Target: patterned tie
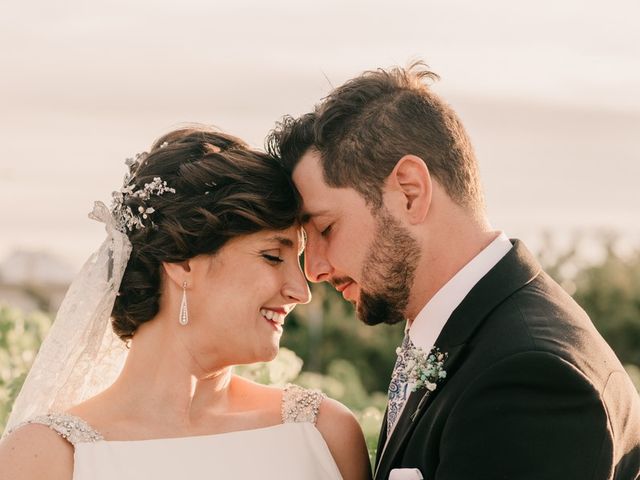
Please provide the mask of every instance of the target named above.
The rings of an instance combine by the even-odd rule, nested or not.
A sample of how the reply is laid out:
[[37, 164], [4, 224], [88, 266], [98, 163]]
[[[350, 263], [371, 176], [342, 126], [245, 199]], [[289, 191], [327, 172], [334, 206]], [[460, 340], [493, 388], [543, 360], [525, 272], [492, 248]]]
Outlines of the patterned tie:
[[389, 438], [401, 412], [408, 395], [407, 396], [408, 379], [405, 370], [407, 352], [414, 347], [407, 332], [399, 349], [397, 358], [392, 375], [388, 391], [387, 435], [387, 438]]

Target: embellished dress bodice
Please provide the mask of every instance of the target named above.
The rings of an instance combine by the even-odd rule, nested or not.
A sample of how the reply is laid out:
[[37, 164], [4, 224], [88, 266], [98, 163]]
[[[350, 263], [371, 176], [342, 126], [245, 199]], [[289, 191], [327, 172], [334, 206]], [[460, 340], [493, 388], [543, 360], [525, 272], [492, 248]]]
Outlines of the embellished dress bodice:
[[281, 404], [282, 423], [268, 427], [208, 435], [186, 437], [125, 441], [106, 440], [83, 420], [67, 414], [50, 414], [32, 419], [27, 423], [40, 423], [50, 427], [74, 446], [74, 480], [140, 480], [144, 479], [165, 480], [186, 479], [190, 480], [221, 479], [285, 479], [338, 480], [342, 478], [325, 441], [315, 426], [319, 408], [323, 398], [321, 393], [290, 384], [285, 387]]

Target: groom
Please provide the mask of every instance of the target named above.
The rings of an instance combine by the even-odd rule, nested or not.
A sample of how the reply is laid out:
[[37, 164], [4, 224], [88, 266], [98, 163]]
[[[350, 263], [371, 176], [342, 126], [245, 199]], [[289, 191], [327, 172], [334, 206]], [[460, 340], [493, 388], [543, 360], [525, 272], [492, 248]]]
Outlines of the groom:
[[640, 474], [640, 400], [626, 372], [582, 309], [546, 274], [522, 242], [492, 229], [486, 216], [477, 163], [467, 135], [455, 112], [426, 85], [437, 77], [420, 63], [408, 68], [366, 72], [334, 90], [313, 112], [297, 119], [286, 118], [271, 135], [269, 146], [289, 170], [304, 200], [304, 223], [308, 238], [305, 259], [306, 275], [314, 282], [328, 281], [356, 306], [358, 317], [367, 324], [406, 322], [406, 333], [390, 383], [388, 408], [381, 431], [376, 462], [376, 479], [398, 478], [453, 479], [636, 479]]

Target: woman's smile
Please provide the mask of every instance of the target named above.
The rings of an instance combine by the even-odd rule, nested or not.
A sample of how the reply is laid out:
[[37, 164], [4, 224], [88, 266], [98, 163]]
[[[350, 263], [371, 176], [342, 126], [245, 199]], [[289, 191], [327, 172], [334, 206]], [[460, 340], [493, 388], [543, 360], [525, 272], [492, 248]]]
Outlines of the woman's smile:
[[263, 318], [272, 325], [273, 328], [280, 333], [282, 333], [284, 324], [285, 318], [287, 314], [284, 309], [275, 309], [261, 308], [260, 312]]

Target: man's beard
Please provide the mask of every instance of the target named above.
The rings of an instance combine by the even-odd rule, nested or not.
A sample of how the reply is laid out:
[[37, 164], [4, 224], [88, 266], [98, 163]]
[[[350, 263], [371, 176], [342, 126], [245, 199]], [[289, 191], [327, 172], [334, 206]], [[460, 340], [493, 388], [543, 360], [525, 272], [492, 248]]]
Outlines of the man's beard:
[[406, 319], [406, 311], [418, 261], [420, 257], [420, 251], [418, 243], [411, 235], [385, 208], [375, 214], [376, 222], [376, 230], [375, 235], [364, 262], [361, 275], [361, 288], [359, 301], [357, 305], [357, 317], [368, 325], [375, 325], [380, 323], [395, 324]]

